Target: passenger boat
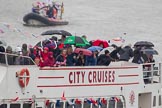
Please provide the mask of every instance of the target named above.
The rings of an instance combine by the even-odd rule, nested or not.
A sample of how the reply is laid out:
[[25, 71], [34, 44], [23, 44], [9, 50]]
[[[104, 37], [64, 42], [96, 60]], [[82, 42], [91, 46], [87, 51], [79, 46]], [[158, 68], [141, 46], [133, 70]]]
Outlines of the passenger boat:
[[[3, 53], [0, 54], [1, 59], [0, 60], [1, 64], [0, 65], [0, 104], [1, 102], [0, 108], [76, 108], [138, 108], [162, 108], [161, 89], [161, 80], [162, 82], [161, 73], [161, 63], [143, 64], [136, 64], [129, 62], [121, 61], [117, 62], [113, 62], [108, 66], [100, 66], [60, 67], [39, 67], [28, 57], [14, 55]], [[15, 65], [15, 58], [20, 58], [21, 60], [20, 65]], [[149, 65], [151, 67], [149, 69], [145, 68], [145, 65]]]
[[62, 25], [66, 25], [70, 22], [60, 19], [52, 19], [52, 20], [48, 18], [35, 13], [30, 13], [26, 14], [23, 18], [23, 21], [26, 23], [23, 25], [30, 26], [51, 26]]

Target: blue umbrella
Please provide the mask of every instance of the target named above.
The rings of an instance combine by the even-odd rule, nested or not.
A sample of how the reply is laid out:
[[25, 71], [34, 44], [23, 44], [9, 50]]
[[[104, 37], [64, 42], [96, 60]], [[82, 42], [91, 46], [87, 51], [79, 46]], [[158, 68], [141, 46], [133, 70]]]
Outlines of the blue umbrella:
[[102, 49], [104, 48], [97, 46], [91, 46], [93, 47], [89, 47], [88, 50], [93, 51], [103, 50]]

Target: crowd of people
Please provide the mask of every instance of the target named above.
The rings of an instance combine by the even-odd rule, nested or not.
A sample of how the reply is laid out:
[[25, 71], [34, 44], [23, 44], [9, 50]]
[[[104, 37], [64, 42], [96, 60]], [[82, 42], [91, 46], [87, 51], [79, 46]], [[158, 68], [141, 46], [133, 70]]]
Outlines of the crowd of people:
[[[115, 49], [113, 51], [105, 50], [104, 53], [99, 55], [100, 51], [101, 50], [92, 51], [92, 55], [88, 56], [89, 55], [85, 55], [83, 51], [78, 52], [80, 53], [75, 53], [73, 49], [75, 49], [70, 45], [63, 45], [63, 42], [66, 37], [64, 36], [59, 40], [58, 41], [56, 36], [55, 38], [53, 35], [53, 37], [49, 39], [49, 42], [46, 41], [46, 45], [45, 43], [41, 48], [40, 46], [36, 46], [28, 48], [28, 45], [24, 43], [23, 45], [22, 43], [22, 47], [18, 46], [15, 51], [13, 51], [11, 46], [8, 46], [6, 49], [1, 46], [0, 47], [0, 52], [5, 52], [11, 54], [15, 54], [23, 56], [27, 56], [31, 58], [37, 65], [41, 67], [48, 66], [52, 67], [55, 66], [94, 66], [99, 65], [108, 66], [111, 62], [122, 61], [130, 61], [131, 57], [132, 59], [132, 61], [131, 62], [139, 64], [144, 63], [151, 63], [156, 61], [153, 59], [153, 55], [149, 54], [146, 54], [140, 50], [144, 47], [134, 47], [134, 49], [132, 49], [131, 44], [124, 46], [118, 46], [114, 44], [110, 45]], [[28, 61], [26, 59], [22, 59], [19, 57], [16, 58], [10, 57], [8, 61], [9, 64], [16, 64], [14, 65], [22, 64], [21, 61], [22, 60], [23, 60], [23, 64], [27, 64]], [[53, 41], [55, 41], [56, 45], [51, 46], [49, 45], [50, 41]], [[103, 45], [100, 45], [100, 47], [103, 47]], [[2, 59], [2, 54], [1, 57]]]
[[51, 3], [53, 4], [47, 4], [43, 2], [37, 2], [32, 4], [33, 8], [32, 6], [32, 12], [38, 14], [49, 18], [50, 19], [55, 19], [58, 17], [58, 13], [60, 10], [60, 19], [62, 16], [63, 11], [64, 13], [64, 7], [63, 3], [60, 5], [54, 2]]

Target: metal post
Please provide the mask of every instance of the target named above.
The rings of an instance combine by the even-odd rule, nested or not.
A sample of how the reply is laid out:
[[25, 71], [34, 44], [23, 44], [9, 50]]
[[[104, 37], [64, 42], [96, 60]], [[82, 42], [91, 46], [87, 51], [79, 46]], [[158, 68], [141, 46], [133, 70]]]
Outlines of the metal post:
[[84, 99], [83, 98], [81, 104], [82, 104], [81, 108], [84, 108]]
[[9, 55], [5, 53], [1, 53], [5, 55], [5, 62], [8, 67], [8, 60], [7, 55]]
[[66, 105], [64, 100], [63, 103], [63, 108], [65, 108], [65, 104]]
[[109, 108], [109, 101], [110, 100], [106, 99], [107, 102], [106, 107], [107, 108]]
[[90, 108], [92, 108], [92, 105], [94, 104], [90, 103]]
[[154, 70], [153, 67], [154, 69], [153, 64], [151, 64], [151, 71], [150, 69], [151, 73], [151, 84], [153, 84], [153, 74]]
[[159, 73], [159, 78], [160, 82], [159, 80], [160, 84], [162, 82], [161, 79], [161, 63], [159, 63], [159, 69], [158, 67], [159, 71], [158, 69]]
[[115, 108], [117, 108], [117, 101], [115, 99]]
[[56, 103], [53, 103], [53, 108], [56, 108]]

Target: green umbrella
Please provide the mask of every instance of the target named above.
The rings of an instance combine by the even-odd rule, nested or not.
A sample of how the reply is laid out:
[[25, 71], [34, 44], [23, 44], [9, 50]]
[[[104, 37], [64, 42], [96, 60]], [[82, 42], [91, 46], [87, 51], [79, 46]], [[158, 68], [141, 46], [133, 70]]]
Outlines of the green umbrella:
[[88, 45], [90, 45], [88, 41], [84, 38], [77, 36], [70, 36], [66, 38], [64, 42], [64, 44], [68, 44], [73, 45], [80, 47], [84, 47]]

